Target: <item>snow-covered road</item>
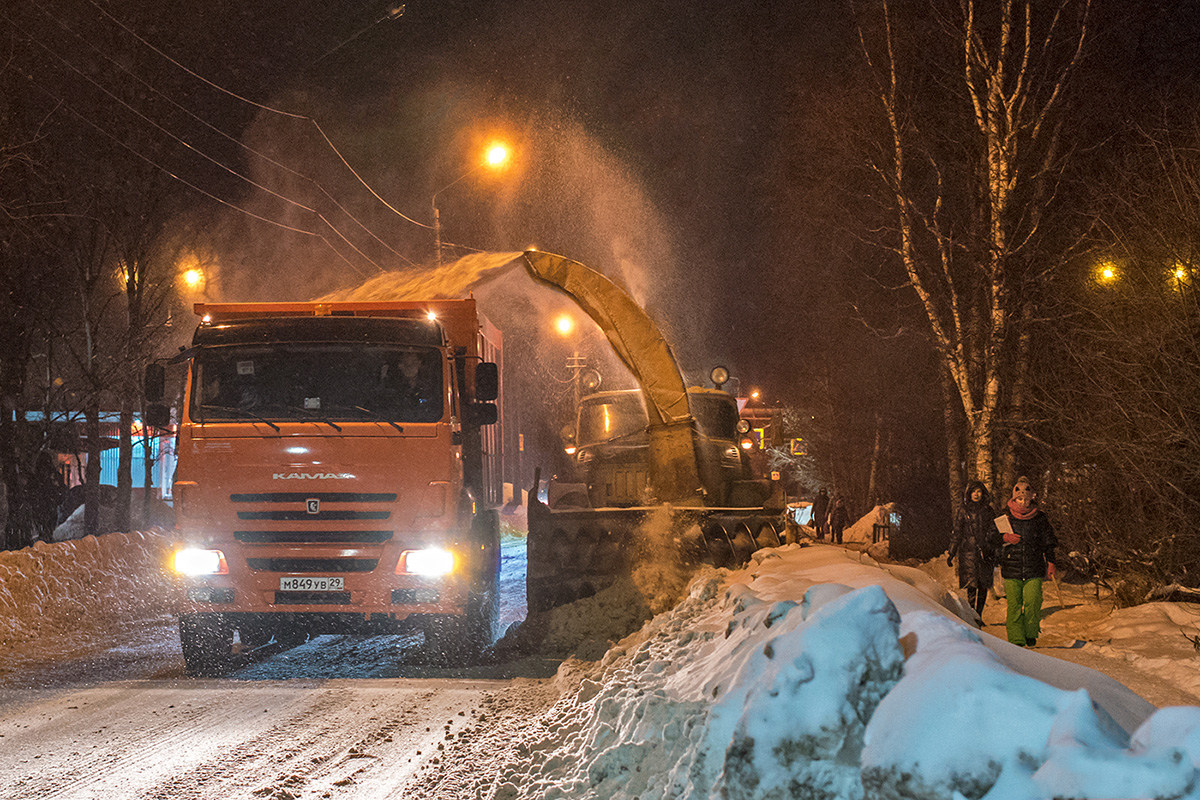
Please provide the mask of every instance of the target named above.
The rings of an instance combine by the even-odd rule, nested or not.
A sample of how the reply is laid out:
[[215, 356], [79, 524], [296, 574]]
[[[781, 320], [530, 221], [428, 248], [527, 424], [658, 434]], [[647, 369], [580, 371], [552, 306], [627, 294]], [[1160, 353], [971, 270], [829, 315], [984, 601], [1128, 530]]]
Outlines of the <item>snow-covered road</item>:
[[[664, 588], [680, 577], [670, 564], [654, 564], [597, 596], [557, 609], [537, 626], [545, 632], [535, 656], [506, 639], [509, 662], [451, 669], [422, 662], [419, 637], [320, 637], [289, 651], [256, 654], [219, 681], [186, 678], [169, 614], [170, 582], [161, 583], [162, 536], [118, 534], [0, 556], [0, 798], [273, 798], [277, 800], [404, 797], [413, 800], [546, 800], [550, 798], [736, 800], [799, 796], [837, 800], [1027, 800], [1040, 797], [1200, 799], [1200, 705], [1191, 638], [1200, 635], [1200, 608], [1160, 602], [1119, 611], [1089, 598], [1088, 587], [1056, 587], [1039, 653], [1005, 643], [991, 605], [983, 628], [951, 586], [943, 560], [912, 566], [877, 562], [866, 553], [808, 542], [759, 551], [744, 570], [701, 569], [669, 602]], [[1159, 709], [1111, 677], [1046, 656], [1058, 649], [1121, 666], [1170, 690], [1154, 701], [1182, 705]], [[625, 637], [650, 615], [648, 596], [662, 602], [646, 625]]]
[[535, 717], [555, 698], [550, 685], [532, 682], [451, 680], [444, 679], [287, 681], [181, 680], [122, 681], [72, 689], [0, 691], [0, 795], [9, 800], [24, 798], [195, 798], [199, 799], [324, 797], [383, 798], [403, 796], [400, 787], [421, 770], [436, 773], [446, 741], [497, 736], [497, 719], [512, 721], [514, 709]]

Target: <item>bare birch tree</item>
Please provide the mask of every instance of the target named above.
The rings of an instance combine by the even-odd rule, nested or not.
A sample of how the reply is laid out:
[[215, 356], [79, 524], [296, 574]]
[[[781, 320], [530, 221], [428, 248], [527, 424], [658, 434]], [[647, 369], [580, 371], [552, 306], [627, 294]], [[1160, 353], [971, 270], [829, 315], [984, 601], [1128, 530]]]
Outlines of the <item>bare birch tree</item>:
[[1021, 404], [1023, 364], [1017, 328], [1032, 297], [1027, 288], [1062, 258], [1046, 242], [1042, 225], [1051, 208], [1062, 163], [1061, 136], [1068, 82], [1079, 61], [1087, 38], [1090, 0], [1062, 0], [1054, 5], [1014, 0], [987, 3], [965, 0], [937, 14], [944, 52], [956, 52], [957, 68], [917, 70], [916, 65], [934, 60], [914, 41], [915, 14], [897, 14], [890, 0], [883, 0], [859, 27], [863, 53], [877, 81], [877, 96], [885, 123], [881, 149], [872, 166], [885, 187], [894, 212], [893, 248], [922, 307], [945, 372], [948, 399], [947, 424], [960, 420], [961, 430], [948, 430], [951, 486], [960, 486], [965, 475], [995, 487], [1001, 480], [1004, 435], [1014, 427], [1013, 409]]

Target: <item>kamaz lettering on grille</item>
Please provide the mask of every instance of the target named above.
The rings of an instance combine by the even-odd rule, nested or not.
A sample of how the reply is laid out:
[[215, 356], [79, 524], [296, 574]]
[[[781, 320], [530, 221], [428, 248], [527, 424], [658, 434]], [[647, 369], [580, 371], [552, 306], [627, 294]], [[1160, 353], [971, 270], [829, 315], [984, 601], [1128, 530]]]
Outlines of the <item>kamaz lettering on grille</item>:
[[350, 473], [304, 473], [295, 472], [291, 473], [273, 473], [273, 479], [278, 480], [317, 480], [340, 479], [354, 479], [356, 476]]

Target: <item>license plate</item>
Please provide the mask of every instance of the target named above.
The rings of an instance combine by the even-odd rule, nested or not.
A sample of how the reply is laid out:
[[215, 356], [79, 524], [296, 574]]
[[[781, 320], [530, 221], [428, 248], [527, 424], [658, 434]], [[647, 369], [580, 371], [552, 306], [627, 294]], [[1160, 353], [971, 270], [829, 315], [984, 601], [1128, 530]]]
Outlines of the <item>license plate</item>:
[[340, 591], [344, 589], [344, 579], [340, 577], [281, 577], [280, 582], [280, 591]]

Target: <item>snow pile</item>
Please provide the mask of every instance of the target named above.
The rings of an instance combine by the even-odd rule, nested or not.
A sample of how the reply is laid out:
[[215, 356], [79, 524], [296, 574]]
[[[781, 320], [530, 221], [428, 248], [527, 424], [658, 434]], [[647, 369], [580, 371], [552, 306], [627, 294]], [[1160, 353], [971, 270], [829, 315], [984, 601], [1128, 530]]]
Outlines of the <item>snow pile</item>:
[[[143, 520], [144, 511], [142, 498], [136, 494], [130, 508], [131, 524], [136, 529], [156, 526], [173, 527], [173, 510], [157, 498], [153, 498], [149, 511], [149, 520]], [[51, 538], [55, 543], [80, 539], [87, 535], [85, 531], [85, 506], [81, 504], [61, 523], [54, 530]], [[98, 507], [98, 532], [103, 534], [120, 530], [116, 524], [116, 505], [102, 503]]]
[[175, 588], [165, 566], [170, 540], [157, 532], [109, 533], [53, 544], [41, 542], [18, 551], [0, 551], [0, 647], [9, 648], [17, 644], [54, 637], [68, 638], [84, 629], [104, 629], [125, 620], [137, 620], [168, 611]]
[[632, 579], [624, 578], [595, 595], [552, 609], [540, 624], [544, 626], [544, 635], [537, 647], [540, 654], [551, 657], [563, 657], [573, 654], [581, 658], [594, 660], [602, 657], [612, 643], [634, 631], [653, 616], [640, 590]]
[[497, 800], [524, 798], [840, 798], [929, 798], [1144, 797], [1200, 799], [1200, 708], [1158, 710], [1106, 676], [983, 636], [964, 621], [970, 614], [920, 569], [880, 566], [837, 547], [788, 547], [756, 553], [755, 565], [737, 572], [706, 570], [693, 580], [685, 600], [609, 651], [596, 674], [548, 711], [489, 790]]
[[890, 525], [893, 529], [899, 526], [900, 516], [895, 503], [889, 503], [884, 505], [878, 505], [843, 531], [843, 542], [871, 545], [873, 538], [873, 525]]
[[1096, 650], [1104, 655], [1117, 655], [1141, 669], [1161, 676], [1185, 691], [1200, 697], [1200, 672], [1197, 668], [1197, 661], [1200, 657], [1200, 605], [1194, 603], [1156, 602], [1133, 607], [1116, 609], [1098, 625], [1093, 638], [1097, 641]]

